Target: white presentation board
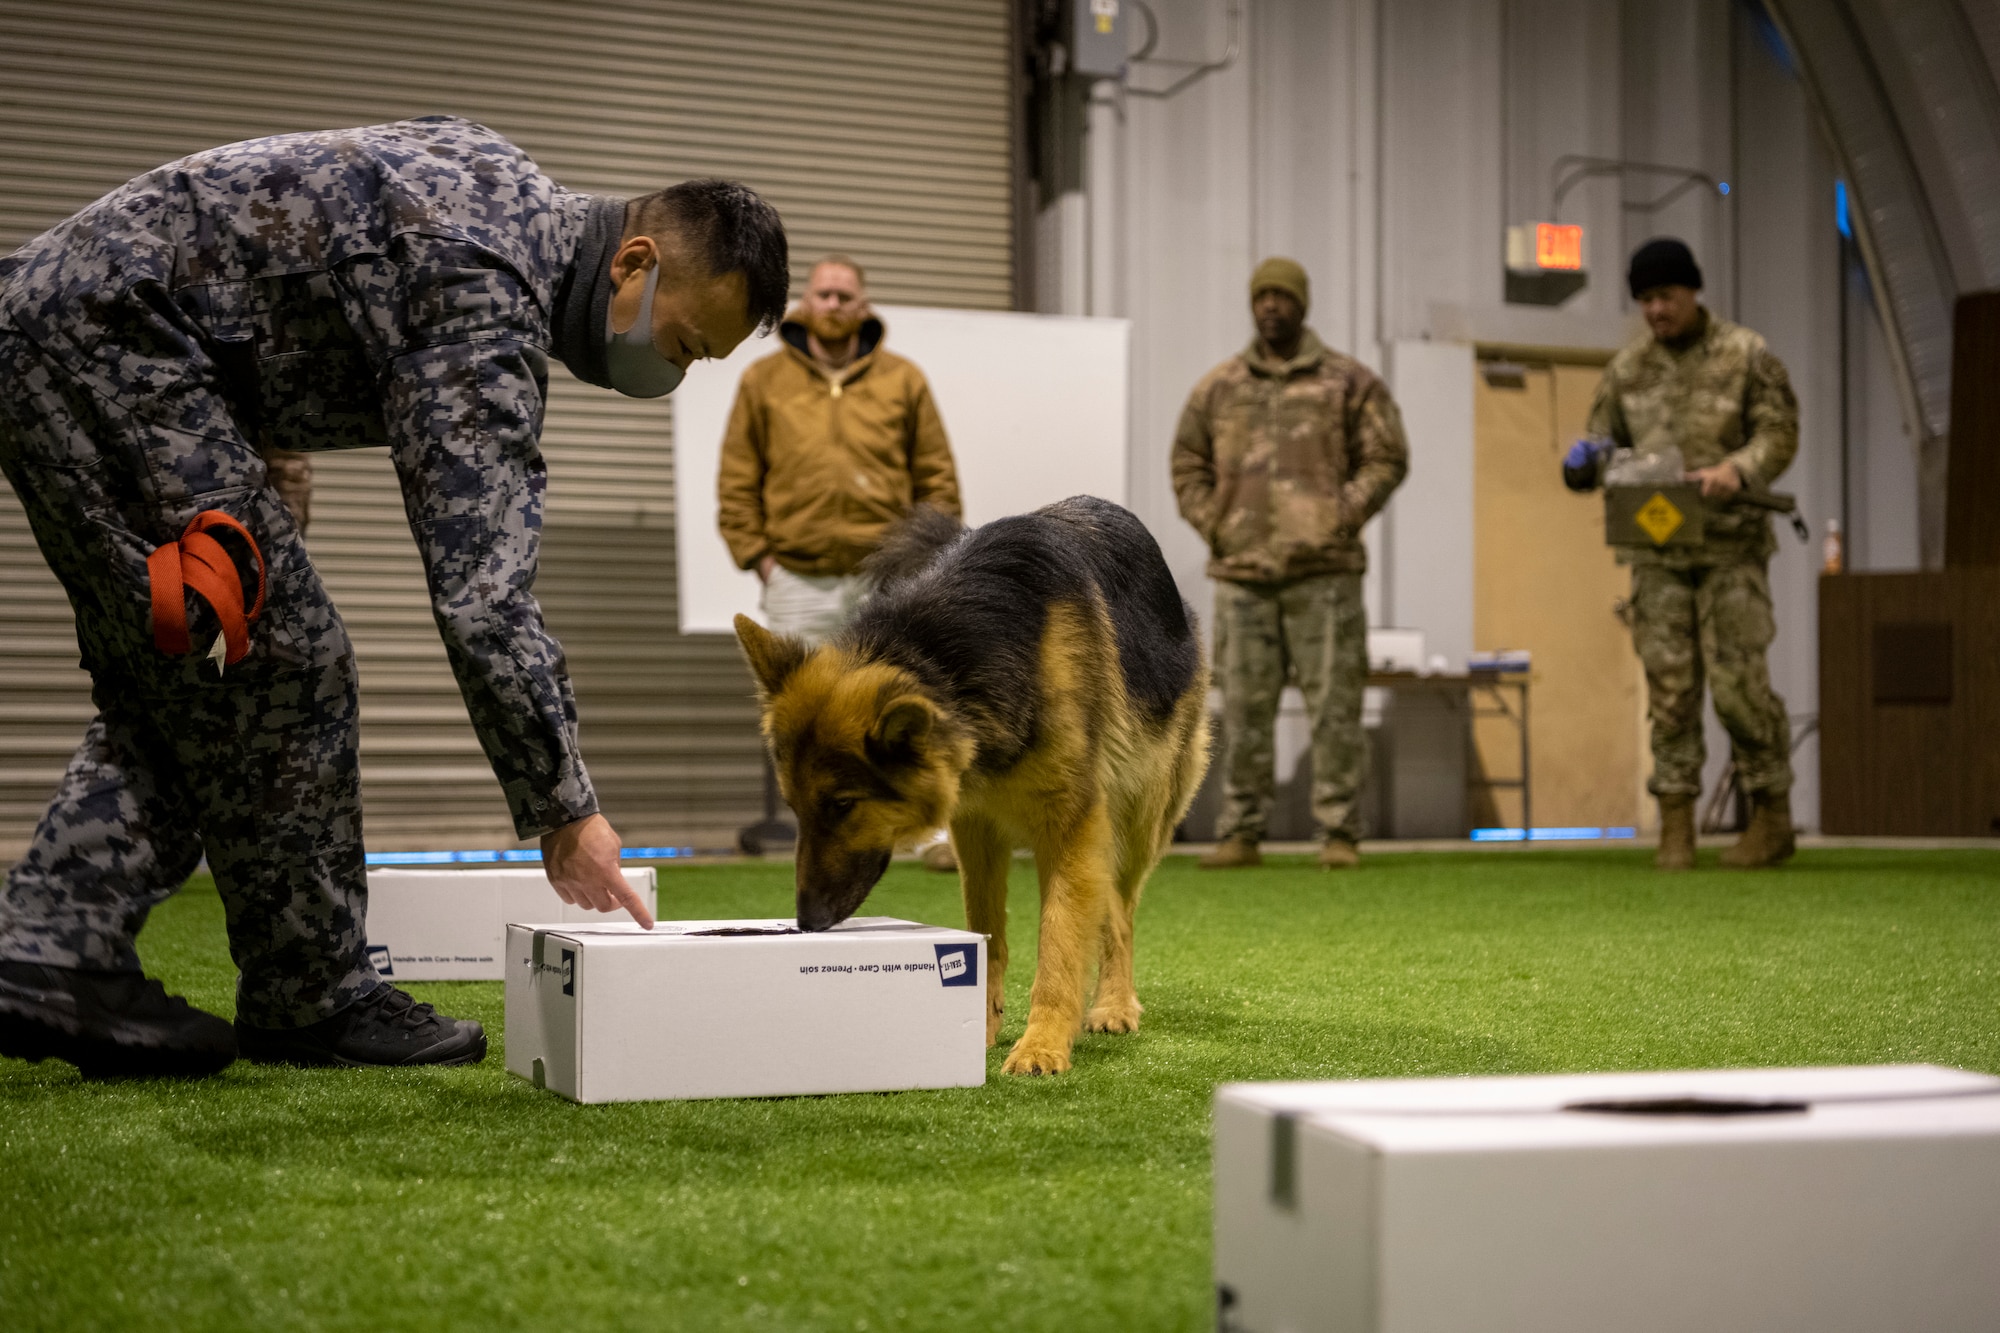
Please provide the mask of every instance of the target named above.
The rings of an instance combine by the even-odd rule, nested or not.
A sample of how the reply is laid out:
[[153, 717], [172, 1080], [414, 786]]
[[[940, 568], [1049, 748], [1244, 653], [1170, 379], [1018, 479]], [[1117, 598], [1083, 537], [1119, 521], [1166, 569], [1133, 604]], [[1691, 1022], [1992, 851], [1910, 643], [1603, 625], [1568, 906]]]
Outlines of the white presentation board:
[[[880, 305], [888, 349], [913, 361], [927, 376], [954, 453], [968, 522], [975, 525], [1082, 493], [1127, 503], [1129, 326], [1126, 320]], [[783, 349], [775, 337], [748, 340], [725, 362], [696, 364], [673, 397], [679, 602], [682, 632], [729, 632], [738, 612], [758, 617], [759, 582], [753, 574], [736, 568], [716, 525], [719, 450], [742, 372], [750, 363]]]

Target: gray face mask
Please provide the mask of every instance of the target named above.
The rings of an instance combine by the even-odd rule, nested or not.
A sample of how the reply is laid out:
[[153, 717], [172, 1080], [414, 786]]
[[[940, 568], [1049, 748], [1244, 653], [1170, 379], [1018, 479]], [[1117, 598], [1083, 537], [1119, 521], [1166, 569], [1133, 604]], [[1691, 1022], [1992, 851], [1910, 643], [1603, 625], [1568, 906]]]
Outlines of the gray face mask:
[[660, 266], [656, 263], [646, 270], [639, 312], [631, 328], [623, 333], [613, 332], [611, 316], [607, 313], [605, 332], [607, 373], [612, 388], [625, 395], [640, 398], [654, 398], [670, 394], [682, 381], [685, 373], [680, 366], [660, 355], [652, 337], [654, 295], [659, 280]]

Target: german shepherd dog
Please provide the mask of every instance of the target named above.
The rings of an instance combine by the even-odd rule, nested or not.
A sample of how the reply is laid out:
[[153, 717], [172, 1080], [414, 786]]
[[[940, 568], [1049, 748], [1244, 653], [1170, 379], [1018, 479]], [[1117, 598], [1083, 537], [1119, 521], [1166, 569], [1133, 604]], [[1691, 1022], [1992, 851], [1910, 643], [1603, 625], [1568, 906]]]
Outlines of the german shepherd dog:
[[[968, 929], [990, 936], [986, 1041], [994, 1045], [1002, 1022], [1008, 870], [1017, 845], [1032, 849], [1040, 878], [1039, 955], [1026, 1028], [1002, 1066], [1010, 1074], [1066, 1071], [1077, 1030], [1136, 1031], [1142, 1009], [1133, 984], [1133, 919], [1142, 887], [1196, 791], [1207, 762], [1207, 671], [1195, 625], [1153, 538], [1130, 512], [1102, 500], [1079, 497], [968, 531], [933, 511], [920, 511], [896, 530], [870, 567], [878, 587], [847, 628], [815, 650], [738, 616], [734, 626], [760, 688], [762, 723], [783, 793], [799, 819], [795, 907], [800, 928], [823, 931], [853, 914], [882, 875], [893, 852], [948, 824], [959, 859]], [[1092, 951], [1099, 965], [1094, 1005], [1084, 1012]]]

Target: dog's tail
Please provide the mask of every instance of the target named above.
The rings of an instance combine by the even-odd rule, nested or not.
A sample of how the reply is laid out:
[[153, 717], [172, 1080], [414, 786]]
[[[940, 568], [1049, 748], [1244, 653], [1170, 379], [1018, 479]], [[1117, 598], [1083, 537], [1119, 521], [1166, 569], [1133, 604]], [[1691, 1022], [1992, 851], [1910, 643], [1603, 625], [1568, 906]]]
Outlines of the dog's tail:
[[919, 504], [887, 530], [880, 546], [862, 564], [861, 569], [878, 587], [899, 582], [919, 574], [940, 553], [964, 535], [966, 529], [959, 519], [927, 504]]

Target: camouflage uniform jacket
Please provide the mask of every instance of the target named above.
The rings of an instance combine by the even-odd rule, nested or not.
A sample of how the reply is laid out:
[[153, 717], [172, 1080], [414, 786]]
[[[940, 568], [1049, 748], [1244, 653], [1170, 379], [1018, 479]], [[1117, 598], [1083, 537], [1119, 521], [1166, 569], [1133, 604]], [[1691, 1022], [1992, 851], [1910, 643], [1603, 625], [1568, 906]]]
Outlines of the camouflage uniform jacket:
[[[1751, 487], [1768, 488], [1792, 462], [1798, 446], [1798, 409], [1785, 367], [1756, 332], [1715, 317], [1703, 308], [1701, 330], [1682, 348], [1669, 347], [1647, 334], [1623, 348], [1606, 367], [1588, 418], [1588, 431], [1645, 454], [1677, 446], [1689, 471], [1730, 461]], [[1654, 551], [1619, 549], [1619, 559], [1638, 563], [1689, 567], [1743, 560], [1766, 561], [1775, 548], [1767, 512], [1746, 506], [1709, 505], [1702, 546]]]
[[[389, 446], [425, 568], [435, 618], [475, 726], [524, 838], [595, 812], [598, 804], [578, 750], [575, 704], [559, 644], [546, 632], [534, 595], [546, 471], [539, 451], [552, 311], [581, 237], [591, 197], [561, 190], [517, 148], [488, 129], [459, 119], [435, 117], [359, 129], [272, 137], [202, 152], [140, 176], [0, 261], [0, 332], [26, 337], [67, 375], [100, 424], [74, 465], [117, 469], [130, 523], [147, 532], [146, 514], [217, 489], [220, 465], [204, 441], [243, 438], [266, 450]], [[144, 552], [132, 552], [129, 574], [144, 594]]]
[[1259, 341], [1207, 374], [1192, 392], [1179, 420], [1172, 453], [1172, 477], [1181, 513], [1211, 546], [1210, 577], [1238, 583], [1274, 584], [1322, 574], [1363, 572], [1367, 559], [1360, 535], [1364, 523], [1380, 510], [1408, 470], [1408, 450], [1398, 410], [1381, 380], [1360, 363], [1330, 349], [1308, 328], [1297, 355], [1287, 362], [1273, 359]]

